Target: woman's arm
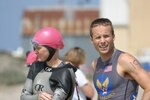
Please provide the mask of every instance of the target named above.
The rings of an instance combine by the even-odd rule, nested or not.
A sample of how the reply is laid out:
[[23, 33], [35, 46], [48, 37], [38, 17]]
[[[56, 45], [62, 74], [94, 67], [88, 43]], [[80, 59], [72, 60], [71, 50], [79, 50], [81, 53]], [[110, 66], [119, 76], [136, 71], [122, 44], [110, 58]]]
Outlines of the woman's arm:
[[20, 95], [20, 100], [37, 100], [38, 96], [37, 94], [33, 94], [33, 83], [35, 72], [35, 63], [30, 66], [26, 81], [25, 80], [24, 88], [22, 90], [21, 97]]
[[84, 94], [85, 96], [91, 99], [93, 98], [94, 94], [94, 90], [91, 84], [87, 78], [86, 77], [84, 73], [79, 69], [78, 69], [75, 74], [76, 74], [76, 79], [78, 83], [78, 85], [81, 90]]
[[32, 82], [32, 80], [27, 78], [25, 84], [24, 85], [24, 89], [23, 87], [21, 95], [20, 100], [38, 100], [38, 95], [36, 94], [33, 95]]

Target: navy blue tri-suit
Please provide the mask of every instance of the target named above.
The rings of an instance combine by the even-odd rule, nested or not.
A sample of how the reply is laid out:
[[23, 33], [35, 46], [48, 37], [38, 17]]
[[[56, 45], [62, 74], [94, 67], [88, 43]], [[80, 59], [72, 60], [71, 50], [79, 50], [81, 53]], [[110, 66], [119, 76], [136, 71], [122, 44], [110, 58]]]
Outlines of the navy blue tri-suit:
[[52, 100], [71, 100], [75, 85], [75, 74], [76, 68], [69, 64], [64, 64], [64, 62], [63, 62], [56, 68], [54, 68], [47, 66], [47, 64], [43, 62], [37, 62], [33, 63], [29, 70], [27, 78], [23, 88], [21, 96], [21, 100], [38, 100], [38, 92], [43, 91], [48, 93], [54, 96]]

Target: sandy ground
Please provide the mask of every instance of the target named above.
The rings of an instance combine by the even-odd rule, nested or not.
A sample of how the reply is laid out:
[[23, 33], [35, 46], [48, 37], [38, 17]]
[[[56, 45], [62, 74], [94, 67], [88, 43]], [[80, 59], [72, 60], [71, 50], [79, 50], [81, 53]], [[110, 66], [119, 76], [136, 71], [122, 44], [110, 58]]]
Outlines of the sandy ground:
[[20, 96], [21, 90], [23, 86], [24, 85], [16, 85], [12, 86], [0, 86], [0, 100], [20, 100]]
[[[21, 90], [23, 87], [23, 85], [17, 85], [13, 86], [0, 86], [0, 100], [20, 100], [20, 96]], [[141, 96], [143, 92], [143, 91], [140, 87], [138, 95], [137, 100], [141, 100]], [[96, 100], [96, 94], [93, 99], [94, 100]]]

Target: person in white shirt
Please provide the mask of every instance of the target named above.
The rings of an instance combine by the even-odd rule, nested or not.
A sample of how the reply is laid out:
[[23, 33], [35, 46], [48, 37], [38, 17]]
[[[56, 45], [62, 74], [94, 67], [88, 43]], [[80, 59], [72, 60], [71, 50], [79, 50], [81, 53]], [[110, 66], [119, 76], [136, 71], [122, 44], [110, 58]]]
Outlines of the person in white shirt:
[[93, 98], [94, 94], [94, 90], [90, 82], [86, 77], [84, 73], [80, 70], [81, 65], [85, 64], [86, 58], [86, 54], [84, 50], [82, 48], [78, 47], [74, 47], [74, 48], [69, 49], [67, 53], [65, 54], [64, 59], [66, 62], [72, 64], [77, 67], [77, 71], [75, 72], [77, 84], [78, 84], [75, 90], [74, 91], [74, 92], [72, 100], [79, 100], [80, 97], [80, 100], [91, 100]]

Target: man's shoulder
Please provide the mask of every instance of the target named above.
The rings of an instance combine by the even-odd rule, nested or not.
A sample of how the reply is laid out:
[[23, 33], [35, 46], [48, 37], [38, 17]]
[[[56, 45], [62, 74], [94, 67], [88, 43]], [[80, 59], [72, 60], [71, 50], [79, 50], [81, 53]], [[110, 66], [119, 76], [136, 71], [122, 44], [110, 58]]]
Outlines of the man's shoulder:
[[132, 66], [135, 61], [137, 61], [135, 57], [128, 53], [122, 53], [119, 57], [118, 62], [118, 66], [120, 66], [120, 67], [123, 71], [124, 72], [130, 72], [133, 67]]
[[92, 63], [91, 65], [94, 70], [96, 67], [97, 62], [98, 58], [95, 58], [92, 62]]
[[122, 62], [123, 61], [124, 62], [129, 61], [133, 59], [134, 59], [136, 58], [132, 55], [128, 53], [124, 52], [125, 53], [121, 53], [119, 57], [119, 61]]

